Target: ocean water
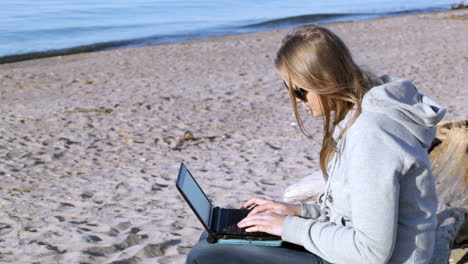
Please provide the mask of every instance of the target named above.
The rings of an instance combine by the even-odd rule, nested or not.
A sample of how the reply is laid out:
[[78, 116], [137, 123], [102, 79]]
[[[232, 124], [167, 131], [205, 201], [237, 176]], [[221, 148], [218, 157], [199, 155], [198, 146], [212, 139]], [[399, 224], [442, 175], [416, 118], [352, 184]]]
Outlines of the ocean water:
[[448, 10], [455, 0], [410, 0], [331, 0], [327, 1], [309, 0], [288, 1], [280, 0], [211, 0], [65, 0], [0, 0], [0, 63], [46, 56], [96, 50], [167, 43], [207, 37], [292, 27], [303, 23], [321, 23], [337, 21], [347, 21], [422, 12]]

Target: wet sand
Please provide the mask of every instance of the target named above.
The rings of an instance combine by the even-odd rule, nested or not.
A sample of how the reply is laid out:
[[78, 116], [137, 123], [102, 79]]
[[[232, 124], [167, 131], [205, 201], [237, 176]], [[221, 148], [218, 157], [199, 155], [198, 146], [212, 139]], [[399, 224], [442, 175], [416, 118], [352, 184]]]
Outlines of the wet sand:
[[[187, 253], [197, 240], [203, 229], [174, 187], [180, 162], [184, 161], [216, 206], [238, 208], [246, 199], [256, 195], [280, 199], [286, 187], [318, 169], [319, 144], [302, 136], [295, 122], [288, 98], [274, 69], [273, 61], [278, 43], [288, 30], [276, 30], [154, 46], [87, 53], [0, 65], [0, 180], [0, 262], [5, 263], [126, 263], [183, 263]], [[467, 119], [468, 84], [468, 9], [455, 11], [421, 14], [353, 22], [324, 24], [345, 40], [359, 64], [379, 75], [389, 74], [411, 79], [420, 91], [432, 97], [448, 109], [445, 120]], [[307, 129], [320, 141], [321, 121], [305, 117]], [[188, 130], [192, 136], [182, 139]]]

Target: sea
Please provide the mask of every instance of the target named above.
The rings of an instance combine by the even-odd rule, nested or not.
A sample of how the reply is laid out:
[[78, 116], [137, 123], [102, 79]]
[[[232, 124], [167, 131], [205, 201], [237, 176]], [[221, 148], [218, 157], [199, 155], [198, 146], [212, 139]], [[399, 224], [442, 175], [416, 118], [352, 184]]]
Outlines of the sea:
[[321, 0], [290, 0], [157, 0], [0, 0], [0, 63], [89, 51], [170, 43], [216, 36], [236, 34], [268, 30], [290, 28], [301, 24], [312, 23], [316, 24], [341, 21], [349, 21], [427, 12], [449, 10], [453, 4], [457, 4], [457, 0]]

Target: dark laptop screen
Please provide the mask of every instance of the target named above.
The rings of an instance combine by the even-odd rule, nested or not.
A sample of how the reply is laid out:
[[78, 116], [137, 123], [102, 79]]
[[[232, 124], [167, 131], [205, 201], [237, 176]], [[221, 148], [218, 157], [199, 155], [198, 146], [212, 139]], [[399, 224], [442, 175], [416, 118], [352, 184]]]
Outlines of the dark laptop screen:
[[203, 221], [205, 223], [206, 227], [210, 227], [209, 221], [212, 205], [206, 196], [190, 173], [184, 164], [181, 165], [177, 182], [180, 191], [184, 194], [185, 198], [202, 222]]

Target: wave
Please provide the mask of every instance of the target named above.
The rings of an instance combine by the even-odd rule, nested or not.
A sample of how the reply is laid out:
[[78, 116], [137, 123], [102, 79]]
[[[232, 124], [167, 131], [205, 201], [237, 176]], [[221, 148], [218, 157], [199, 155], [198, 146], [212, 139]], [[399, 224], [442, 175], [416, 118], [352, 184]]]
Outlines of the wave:
[[146, 37], [124, 40], [113, 41], [96, 43], [87, 45], [83, 45], [69, 48], [57, 49], [42, 51], [8, 55], [0, 57], [0, 64], [10, 63], [28, 60], [57, 56], [69, 55], [73, 54], [122, 48], [144, 46], [176, 42], [184, 41], [192, 39], [203, 38], [211, 36], [224, 35], [220, 32], [211, 34], [203, 31], [190, 32], [192, 33], [178, 34], [156, 35]]
[[309, 14], [281, 18], [264, 21], [257, 23], [250, 24], [242, 26], [241, 28], [265, 28], [286, 26], [293, 25], [309, 23], [324, 22], [332, 22], [344, 20], [349, 21], [350, 18], [354, 20], [354, 19], [378, 17], [385, 17], [419, 13], [427, 12], [444, 11], [449, 9], [445, 7], [433, 7], [435, 8], [418, 9], [406, 10], [387, 12], [363, 13], [331, 13]]
[[131, 44], [136, 40], [124, 40], [122, 41], [106, 42], [94, 44], [80, 46], [68, 48], [43, 51], [38, 52], [34, 52], [19, 54], [9, 55], [0, 57], [0, 64], [9, 63], [28, 60], [49, 57], [57, 56], [74, 54], [94, 51], [103, 50], [114, 47], [116, 48]]
[[268, 27], [277, 26], [287, 24], [292, 24], [309, 23], [321, 21], [334, 18], [355, 16], [359, 14], [353, 14], [337, 13], [335, 14], [313, 14], [307, 15], [293, 16], [276, 19], [261, 22], [247, 25], [241, 26], [241, 28], [249, 28]]
[[188, 33], [161, 35], [155, 35], [141, 38], [104, 42], [61, 49], [57, 49], [19, 54], [8, 55], [0, 57], [0, 64], [57, 56], [104, 50], [130, 47], [143, 46], [184, 41], [195, 39], [218, 36], [251, 32], [263, 30], [285, 28], [307, 23], [323, 23], [345, 21], [359, 20], [380, 17], [385, 17], [427, 12], [444, 11], [449, 9], [445, 7], [438, 7], [434, 8], [419, 9], [380, 13], [351, 13], [311, 14], [287, 17], [270, 20], [244, 25], [219, 28], [219, 27], [195, 31]]

